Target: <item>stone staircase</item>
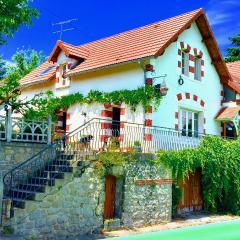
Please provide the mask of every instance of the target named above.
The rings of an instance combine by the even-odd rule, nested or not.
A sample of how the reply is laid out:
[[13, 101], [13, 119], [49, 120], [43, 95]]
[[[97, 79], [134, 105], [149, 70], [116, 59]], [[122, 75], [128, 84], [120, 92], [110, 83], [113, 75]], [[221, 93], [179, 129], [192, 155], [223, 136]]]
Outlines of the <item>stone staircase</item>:
[[33, 176], [30, 177], [23, 183], [17, 185], [9, 191], [5, 198], [10, 198], [12, 202], [11, 215], [12, 218], [15, 214], [20, 211], [16, 209], [24, 209], [28, 207], [27, 204], [31, 204], [31, 201], [39, 201], [55, 190], [62, 187], [62, 186], [70, 181], [73, 177], [74, 173], [83, 174], [88, 165], [87, 164], [88, 160], [94, 159], [94, 153], [90, 151], [87, 152], [83, 151], [78, 154], [78, 159], [76, 159], [76, 155], [72, 153], [66, 153], [63, 151], [57, 151], [56, 156], [43, 167], [43, 168], [36, 171]]
[[3, 223], [13, 218], [15, 214], [23, 209], [25, 209], [34, 201], [39, 201], [56, 190], [59, 189], [72, 180], [76, 173], [80, 178], [88, 166], [89, 160], [93, 160], [96, 155], [96, 150], [92, 150], [90, 147], [90, 143], [91, 139], [87, 137], [92, 131], [91, 125], [92, 121], [91, 120], [51, 145], [48, 146], [34, 156], [9, 171], [3, 178], [4, 190], [2, 217]]

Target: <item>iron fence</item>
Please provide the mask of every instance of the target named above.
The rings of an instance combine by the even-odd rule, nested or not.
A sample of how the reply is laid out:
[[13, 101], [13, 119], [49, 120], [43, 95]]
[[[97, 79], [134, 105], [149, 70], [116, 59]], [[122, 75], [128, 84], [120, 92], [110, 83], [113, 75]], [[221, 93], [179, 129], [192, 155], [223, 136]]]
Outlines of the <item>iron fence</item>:
[[200, 143], [201, 139], [204, 135], [199, 133], [186, 136], [182, 132], [173, 129], [158, 127], [157, 126], [147, 127], [142, 124], [131, 123], [127, 122], [113, 122], [109, 120], [101, 119], [94, 119], [90, 121], [83, 131], [76, 133], [75, 131], [69, 134], [69, 135], [66, 139], [66, 144], [70, 144], [74, 143], [79, 142], [79, 139], [88, 139], [88, 144], [90, 148], [96, 151], [104, 151], [111, 147], [112, 143], [113, 144], [117, 145], [119, 150], [125, 152], [137, 149], [142, 152], [147, 153], [154, 153], [162, 149], [165, 150], [180, 150], [186, 148], [193, 148], [197, 147]]

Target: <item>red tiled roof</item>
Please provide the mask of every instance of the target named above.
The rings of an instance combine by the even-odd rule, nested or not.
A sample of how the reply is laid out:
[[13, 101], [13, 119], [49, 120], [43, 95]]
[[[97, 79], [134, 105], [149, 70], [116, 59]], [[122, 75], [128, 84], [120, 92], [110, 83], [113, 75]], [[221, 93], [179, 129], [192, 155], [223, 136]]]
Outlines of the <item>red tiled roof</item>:
[[240, 88], [240, 61], [236, 61], [234, 62], [230, 62], [226, 64], [229, 72], [230, 72], [230, 74], [235, 85], [239, 88]]
[[74, 46], [70, 44], [63, 42], [59, 40], [58, 40], [53, 50], [48, 59], [49, 62], [56, 62], [58, 55], [61, 52], [59, 51], [64, 51], [66, 56], [69, 57], [77, 58], [81, 58], [85, 59], [88, 57], [89, 53], [89, 51], [81, 46]]
[[235, 118], [238, 113], [240, 109], [240, 107], [236, 106], [237, 107], [223, 107], [219, 112], [216, 117], [216, 120], [221, 121], [227, 120], [231, 120]]
[[36, 84], [40, 82], [48, 81], [51, 79], [55, 78], [55, 65], [47, 61], [45, 62], [35, 69], [20, 80], [20, 84], [23, 85], [27, 85]]
[[77, 67], [70, 72], [69, 75], [75, 74], [81, 72], [116, 64], [146, 57], [153, 56], [157, 54], [161, 54], [167, 46], [173, 42], [173, 37], [175, 41], [178, 35], [184, 30], [196, 19], [203, 13], [203, 9], [199, 9], [194, 11], [186, 13], [181, 15], [148, 25], [115, 35], [109, 37], [85, 44], [80, 46], [86, 48], [90, 53], [89, 57], [82, 63]]
[[[49, 58], [49, 61], [55, 62], [60, 51], [63, 50], [67, 56], [84, 59], [84, 61], [75, 68], [69, 71], [66, 75], [73, 75], [117, 64], [136, 60], [142, 58], [161, 55], [164, 51], [172, 42], [176, 41], [179, 35], [185, 30], [195, 21], [197, 24], [202, 35], [202, 37], [212, 58], [212, 61], [220, 77], [222, 83], [227, 84], [231, 79], [230, 74], [229, 73], [218, 48], [218, 46], [210, 28], [203, 10], [199, 9], [194, 11], [190, 12], [171, 18], [125, 32], [102, 39], [92, 42], [77, 46], [58, 41], [53, 50]], [[39, 79], [34, 78], [34, 75], [30, 74], [25, 77], [23, 83], [28, 82], [34, 83], [39, 81]], [[235, 84], [232, 83], [228, 86], [233, 89], [237, 88]]]

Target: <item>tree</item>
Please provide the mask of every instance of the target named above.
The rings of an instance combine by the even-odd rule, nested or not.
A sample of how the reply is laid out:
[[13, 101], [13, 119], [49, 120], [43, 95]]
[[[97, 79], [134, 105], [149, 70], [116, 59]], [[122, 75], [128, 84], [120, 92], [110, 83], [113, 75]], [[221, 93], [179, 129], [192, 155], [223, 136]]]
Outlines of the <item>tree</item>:
[[237, 35], [231, 38], [230, 39], [232, 43], [233, 46], [229, 48], [226, 49], [227, 53], [227, 55], [225, 59], [226, 63], [227, 62], [239, 61], [240, 59], [240, 34], [237, 34]]
[[12, 63], [12, 65], [8, 67], [7, 76], [7, 78], [13, 78], [17, 80], [17, 81], [21, 79], [46, 60], [46, 55], [45, 57], [42, 51], [37, 52], [36, 50], [28, 49], [23, 49], [18, 51], [12, 56], [13, 65]]
[[2, 59], [2, 56], [0, 56], [0, 80], [4, 78], [5, 75], [7, 70], [6, 62]]
[[12, 58], [13, 64], [8, 66], [7, 70], [6, 75], [0, 82], [0, 105], [7, 104], [11, 106], [14, 111], [16, 109], [21, 110], [21, 108], [27, 107], [30, 103], [30, 101], [26, 101], [22, 99], [22, 100], [18, 98], [20, 93], [20, 84], [19, 80], [22, 78], [42, 63], [46, 58], [41, 51], [39, 52], [30, 49], [22, 50], [18, 51], [14, 54]]
[[32, 0], [0, 0], [0, 45], [6, 43], [6, 38], [11, 37], [13, 37], [13, 33], [18, 30], [19, 27], [23, 24], [28, 26], [32, 24], [32, 19], [38, 17], [38, 11], [35, 9], [29, 6], [29, 2]]

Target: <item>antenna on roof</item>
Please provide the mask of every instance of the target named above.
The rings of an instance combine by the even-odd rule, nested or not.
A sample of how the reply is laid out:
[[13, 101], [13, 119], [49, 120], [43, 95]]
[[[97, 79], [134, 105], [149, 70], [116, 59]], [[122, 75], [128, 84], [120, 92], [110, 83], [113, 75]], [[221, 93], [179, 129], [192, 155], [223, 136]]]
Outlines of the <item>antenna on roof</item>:
[[62, 36], [63, 32], [74, 30], [76, 28], [69, 28], [65, 29], [62, 27], [66, 24], [68, 24], [74, 21], [76, 21], [79, 19], [75, 18], [74, 19], [70, 19], [62, 21], [55, 23], [52, 24], [52, 26], [55, 26], [60, 25], [60, 30], [53, 32], [53, 34], [57, 34], [60, 33], [60, 40], [62, 40]]

